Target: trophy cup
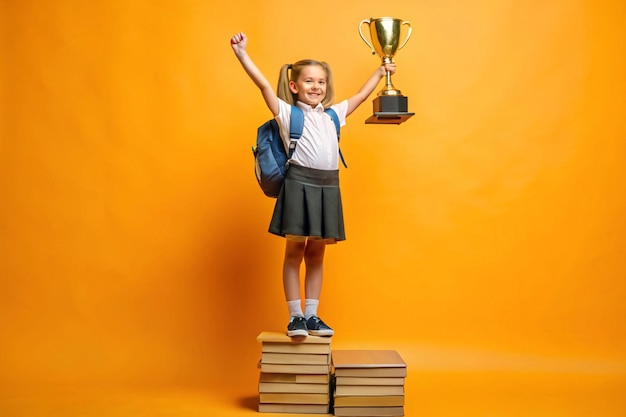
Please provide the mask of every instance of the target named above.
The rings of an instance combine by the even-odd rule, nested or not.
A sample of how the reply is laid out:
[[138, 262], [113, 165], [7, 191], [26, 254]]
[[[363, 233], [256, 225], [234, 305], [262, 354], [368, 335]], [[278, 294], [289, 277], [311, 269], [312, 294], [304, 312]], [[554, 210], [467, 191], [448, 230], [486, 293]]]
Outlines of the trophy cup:
[[[378, 53], [382, 58], [382, 63], [384, 64], [393, 62], [393, 57], [397, 50], [401, 49], [406, 44], [410, 37], [412, 30], [410, 22], [399, 19], [387, 17], [365, 20], [361, 21], [359, 25], [359, 33], [364, 42], [371, 48], [373, 54]], [[387, 70], [386, 77], [386, 84], [382, 90], [378, 92], [373, 104], [373, 115], [364, 122], [367, 124], [400, 124], [415, 114], [408, 112], [408, 98], [402, 95], [400, 90], [396, 89], [391, 82], [391, 73]], [[404, 42], [400, 43], [401, 28], [404, 24], [408, 26], [408, 31]], [[365, 37], [362, 30], [364, 24], [369, 24], [371, 44]]]

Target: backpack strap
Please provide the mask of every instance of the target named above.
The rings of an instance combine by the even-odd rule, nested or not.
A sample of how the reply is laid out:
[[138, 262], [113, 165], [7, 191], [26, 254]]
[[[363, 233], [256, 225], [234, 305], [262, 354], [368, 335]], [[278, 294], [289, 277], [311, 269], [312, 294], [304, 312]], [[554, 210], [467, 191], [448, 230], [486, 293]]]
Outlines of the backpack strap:
[[334, 123], [336, 128], [338, 139], [340, 138], [340, 124], [338, 116], [335, 111], [331, 108], [326, 108], [328, 109], [323, 110], [330, 116]]
[[[290, 139], [288, 151], [288, 161], [292, 157], [298, 141], [302, 135], [304, 126], [304, 114], [302, 110], [296, 106], [291, 105], [290, 128]], [[340, 134], [340, 122], [337, 114], [331, 107], [324, 110], [331, 118], [335, 124], [338, 140], [339, 142]], [[339, 155], [343, 165], [346, 169], [347, 167], [346, 163], [340, 148], [339, 149]]]
[[302, 110], [295, 106], [291, 105], [290, 128], [290, 139], [288, 151], [288, 160], [291, 159], [296, 147], [297, 142], [302, 135], [304, 126], [304, 114]]
[[[330, 116], [334, 123], [336, 128], [338, 141], [339, 141], [340, 137], [340, 122], [338, 116], [335, 111], [331, 108], [328, 108], [324, 111]], [[339, 154], [341, 161], [345, 168], [347, 168], [347, 164], [346, 163], [343, 155], [339, 146]]]

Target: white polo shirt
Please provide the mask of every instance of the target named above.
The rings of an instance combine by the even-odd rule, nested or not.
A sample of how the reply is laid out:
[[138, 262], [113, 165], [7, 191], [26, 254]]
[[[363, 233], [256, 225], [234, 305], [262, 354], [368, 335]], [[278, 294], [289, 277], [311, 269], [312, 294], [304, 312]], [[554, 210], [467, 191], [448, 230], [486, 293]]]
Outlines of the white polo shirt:
[[[335, 125], [330, 115], [326, 114], [322, 105], [312, 108], [308, 105], [299, 101], [295, 104], [304, 112], [304, 127], [302, 137], [298, 140], [295, 152], [289, 162], [300, 166], [324, 170], [338, 170], [338, 140]], [[290, 105], [279, 98], [279, 113], [276, 117], [284, 144], [287, 150], [289, 145], [289, 133], [291, 110]], [[330, 107], [336, 111], [341, 126], [345, 126], [348, 102], [345, 100]]]

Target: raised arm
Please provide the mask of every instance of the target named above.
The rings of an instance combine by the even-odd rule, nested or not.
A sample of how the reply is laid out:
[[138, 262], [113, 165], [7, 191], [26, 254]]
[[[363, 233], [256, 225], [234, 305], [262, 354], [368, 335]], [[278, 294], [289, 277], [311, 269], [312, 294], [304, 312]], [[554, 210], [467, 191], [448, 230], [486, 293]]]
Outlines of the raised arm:
[[380, 65], [372, 75], [359, 90], [356, 94], [348, 99], [348, 104], [347, 115], [351, 114], [356, 108], [366, 100], [376, 87], [381, 79], [385, 76], [387, 71], [391, 71], [391, 75], [395, 73], [396, 67], [395, 63]]
[[279, 105], [277, 96], [269, 82], [263, 74], [254, 63], [246, 51], [247, 43], [247, 38], [245, 34], [240, 32], [233, 36], [230, 41], [233, 50], [237, 58], [248, 75], [259, 89], [260, 89], [266, 104], [275, 117], [279, 111]]

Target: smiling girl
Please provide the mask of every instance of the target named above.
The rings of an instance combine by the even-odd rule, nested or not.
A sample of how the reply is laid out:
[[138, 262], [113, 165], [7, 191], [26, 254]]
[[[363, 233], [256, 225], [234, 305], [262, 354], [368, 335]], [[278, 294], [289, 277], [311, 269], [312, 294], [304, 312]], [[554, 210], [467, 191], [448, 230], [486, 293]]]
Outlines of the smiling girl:
[[[260, 90], [266, 104], [278, 122], [285, 147], [289, 147], [289, 129], [292, 104], [304, 112], [304, 127], [302, 135], [290, 160], [285, 180], [276, 201], [268, 232], [284, 237], [286, 242], [283, 266], [283, 285], [290, 316], [287, 331], [288, 336], [332, 336], [335, 332], [317, 316], [323, 278], [323, 264], [326, 245], [345, 239], [345, 235], [338, 172], [338, 140], [336, 128], [331, 118], [323, 109], [330, 107], [337, 113], [341, 126], [345, 125], [346, 117], [365, 101], [388, 71], [395, 73], [395, 64], [386, 64], [377, 68], [355, 95], [334, 105], [334, 95], [332, 73], [327, 63], [314, 60], [304, 60], [282, 66], [279, 77], [277, 94], [246, 52], [247, 40], [246, 34], [238, 33], [230, 39], [233, 51], [248, 75]], [[305, 277], [304, 282], [305, 304], [302, 310], [299, 269], [303, 259], [305, 264]]]

